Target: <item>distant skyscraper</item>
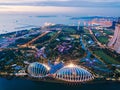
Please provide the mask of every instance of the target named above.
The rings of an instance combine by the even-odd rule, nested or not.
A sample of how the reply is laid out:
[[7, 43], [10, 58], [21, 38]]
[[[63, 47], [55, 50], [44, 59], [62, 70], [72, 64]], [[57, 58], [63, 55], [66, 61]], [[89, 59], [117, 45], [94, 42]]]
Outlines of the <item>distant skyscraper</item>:
[[86, 22], [84, 20], [84, 26], [86, 26]]
[[80, 28], [80, 21], [78, 21], [78, 25], [77, 29], [79, 32]]
[[119, 21], [116, 25], [113, 38], [111, 40], [108, 44], [109, 47], [113, 49], [118, 53], [120, 53], [120, 25]]
[[118, 23], [120, 24], [120, 16], [118, 19]]

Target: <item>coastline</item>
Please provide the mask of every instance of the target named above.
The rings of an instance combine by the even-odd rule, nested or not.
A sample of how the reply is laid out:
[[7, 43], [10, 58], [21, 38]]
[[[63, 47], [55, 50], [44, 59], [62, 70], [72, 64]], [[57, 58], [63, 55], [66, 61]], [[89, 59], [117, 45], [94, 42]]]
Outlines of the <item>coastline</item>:
[[[1, 36], [7, 35], [14, 34], [17, 32], [21, 32], [28, 31], [32, 29], [35, 30], [33, 29], [38, 29], [38, 27], [33, 27], [35, 28], [25, 29], [14, 31], [8, 32], [1, 34], [0, 35]], [[40, 27], [39, 26], [39, 28], [40, 28]]]
[[79, 84], [77, 85], [81, 84], [80, 85], [84, 84], [82, 85], [87, 84], [91, 84], [100, 83], [98, 84], [107, 83], [117, 83], [115, 82], [120, 83], [120, 81], [116, 80], [112, 81], [114, 80], [106, 80], [103, 78], [95, 78], [94, 80], [86, 82], [80, 82], [76, 83], [70, 82], [65, 81], [67, 82], [60, 80], [58, 80], [53, 78], [39, 79], [30, 77], [26, 75], [27, 76], [19, 76], [11, 75], [13, 76], [8, 75], [2, 76], [1, 74], [0, 79], [11, 80], [20, 79], [33, 81], [38, 82], [51, 83], [64, 84]]
[[67, 89], [72, 90], [104, 90], [102, 89], [107, 90], [114, 90], [120, 88], [120, 83], [118, 82], [104, 81], [100, 82], [102, 81], [94, 82], [80, 84], [64, 83], [55, 83], [47, 82], [37, 81], [33, 81], [28, 79], [20, 78], [15, 78], [11, 80], [8, 80], [4, 78], [0, 78], [0, 83], [3, 83], [0, 85], [0, 89], [3, 90], [20, 90], [24, 89], [29, 90], [37, 90], [43, 88], [41, 89], [48, 90], [48, 89], [52, 90], [50, 89], [55, 90], [60, 90], [64, 89], [63, 90]]

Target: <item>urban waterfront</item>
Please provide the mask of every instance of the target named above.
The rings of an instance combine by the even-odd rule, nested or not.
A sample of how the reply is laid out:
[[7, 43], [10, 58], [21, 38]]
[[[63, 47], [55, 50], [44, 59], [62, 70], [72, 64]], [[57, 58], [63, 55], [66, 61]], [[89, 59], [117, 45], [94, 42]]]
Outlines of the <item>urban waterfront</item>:
[[[89, 89], [93, 89], [93, 85], [95, 85], [95, 90], [99, 87], [103, 88], [99, 85], [105, 85], [106, 89], [107, 90], [108, 88], [107, 84], [108, 85], [114, 83], [116, 87], [112, 86], [111, 89], [116, 88], [120, 80], [119, 68], [119, 61], [117, 61], [118, 58], [119, 60], [119, 55], [116, 60], [111, 59], [114, 57], [107, 56], [107, 60], [101, 56], [99, 56], [93, 51], [101, 50], [105, 51], [106, 49], [110, 51], [114, 56], [117, 53], [112, 53], [112, 50], [107, 49], [107, 44], [103, 45], [102, 42], [97, 40], [97, 36], [96, 36], [92, 33], [96, 34], [92, 28], [96, 28], [98, 26], [91, 25], [87, 25], [81, 26], [80, 25], [78, 21], [78, 26], [74, 25], [75, 26], [71, 26], [60, 24], [47, 23], [46, 25], [39, 28], [32, 28], [29, 30], [24, 30], [16, 32], [4, 34], [1, 35], [3, 41], [1, 43], [1, 52], [0, 50], [1, 56], [0, 55], [1, 60], [0, 73], [1, 77], [5, 77], [9, 79], [9, 80], [1, 78], [1, 89], [9, 89], [9, 85], [14, 89], [18, 88], [21, 89], [18, 85], [14, 85], [18, 87], [11, 86], [16, 82], [16, 84], [21, 82], [25, 82], [27, 83], [22, 86], [27, 90], [30, 83], [30, 90], [35, 89], [42, 88], [46, 89], [48, 88], [52, 88], [59, 89], [58, 87], [66, 88], [66, 84], [67, 85], [67, 89], [79, 89], [79, 88], [88, 90], [89, 87]], [[20, 77], [24, 77], [24, 79], [20, 79]], [[104, 51], [105, 55], [107, 55], [106, 51], [105, 53]], [[8, 87], [4, 87], [5, 84]], [[9, 77], [14, 77], [10, 79]], [[87, 23], [89, 24], [89, 22], [85, 22]], [[101, 33], [104, 35], [103, 33], [104, 31]], [[26, 79], [29, 78], [29, 80]], [[108, 61], [111, 60], [113, 61]], [[11, 84], [6, 84], [9, 83]]]
[[15, 79], [8, 80], [4, 78], [0, 78], [0, 90], [48, 90], [48, 89], [52, 90], [50, 89], [55, 90], [66, 90], [64, 89], [71, 90], [112, 90], [119, 89], [120, 87], [120, 82], [115, 82], [107, 81], [99, 82], [100, 81], [92, 83], [87, 84], [89, 83], [83, 84], [68, 84], [54, 83], [40, 82], [28, 80], [22, 79], [17, 78]]
[[0, 90], [62, 90], [116, 90], [120, 88], [120, 16], [120, 4], [119, 6], [120, 1], [116, 0], [106, 0], [108, 1], [100, 0], [19, 0], [0, 0]]
[[72, 25], [72, 24], [76, 25], [78, 20], [70, 20], [71, 17], [74, 17], [74, 15], [69, 16], [69, 17], [66, 15], [61, 15], [55, 14], [54, 16], [49, 14], [48, 15], [44, 14], [43, 15], [41, 14], [36, 13], [30, 14], [18, 14], [20, 13], [13, 14], [15, 13], [11, 14], [13, 13], [9, 14], [4, 14], [4, 13], [0, 15], [0, 34], [6, 33], [10, 32], [23, 30], [33, 28], [42, 26], [46, 23], [49, 22], [47, 23], [51, 22], [49, 23], [61, 24]]

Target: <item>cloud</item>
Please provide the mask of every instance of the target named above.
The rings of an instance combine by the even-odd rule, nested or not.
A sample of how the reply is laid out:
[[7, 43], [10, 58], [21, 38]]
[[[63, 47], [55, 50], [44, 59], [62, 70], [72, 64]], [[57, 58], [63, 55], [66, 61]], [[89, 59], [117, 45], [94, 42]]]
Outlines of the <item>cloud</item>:
[[0, 5], [20, 5], [35, 6], [58, 6], [73, 7], [120, 7], [120, 0], [0, 0]]
[[79, 0], [77, 1], [81, 1], [94, 2], [120, 2], [120, 0]]
[[23, 2], [72, 2], [70, 1], [79, 2], [84, 2], [82, 1], [87, 2], [120, 2], [120, 0], [0, 0], [0, 3], [10, 3]]
[[120, 13], [120, 9], [119, 11], [120, 5], [120, 0], [0, 0], [0, 13], [1, 11], [4, 12], [9, 12], [7, 11], [12, 12], [37, 12], [54, 13], [58, 12], [61, 13], [66, 12], [71, 14], [78, 13], [86, 15], [118, 15], [119, 17]]
[[56, 1], [61, 2], [68, 1], [72, 1], [70, 0], [0, 0], [1, 3], [10, 3], [23, 2], [47, 2]]

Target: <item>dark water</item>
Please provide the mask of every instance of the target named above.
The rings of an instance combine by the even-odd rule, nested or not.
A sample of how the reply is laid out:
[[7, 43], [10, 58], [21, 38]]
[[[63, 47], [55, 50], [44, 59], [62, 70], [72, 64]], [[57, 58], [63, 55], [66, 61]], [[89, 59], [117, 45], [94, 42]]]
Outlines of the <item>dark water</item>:
[[120, 83], [118, 82], [100, 82], [96, 83], [84, 84], [80, 85], [79, 83], [79, 85], [67, 84], [63, 84], [51, 83], [41, 82], [37, 82], [29, 80], [21, 79], [17, 79], [7, 80], [3, 78], [0, 78], [0, 90], [119, 90], [120, 88]]

